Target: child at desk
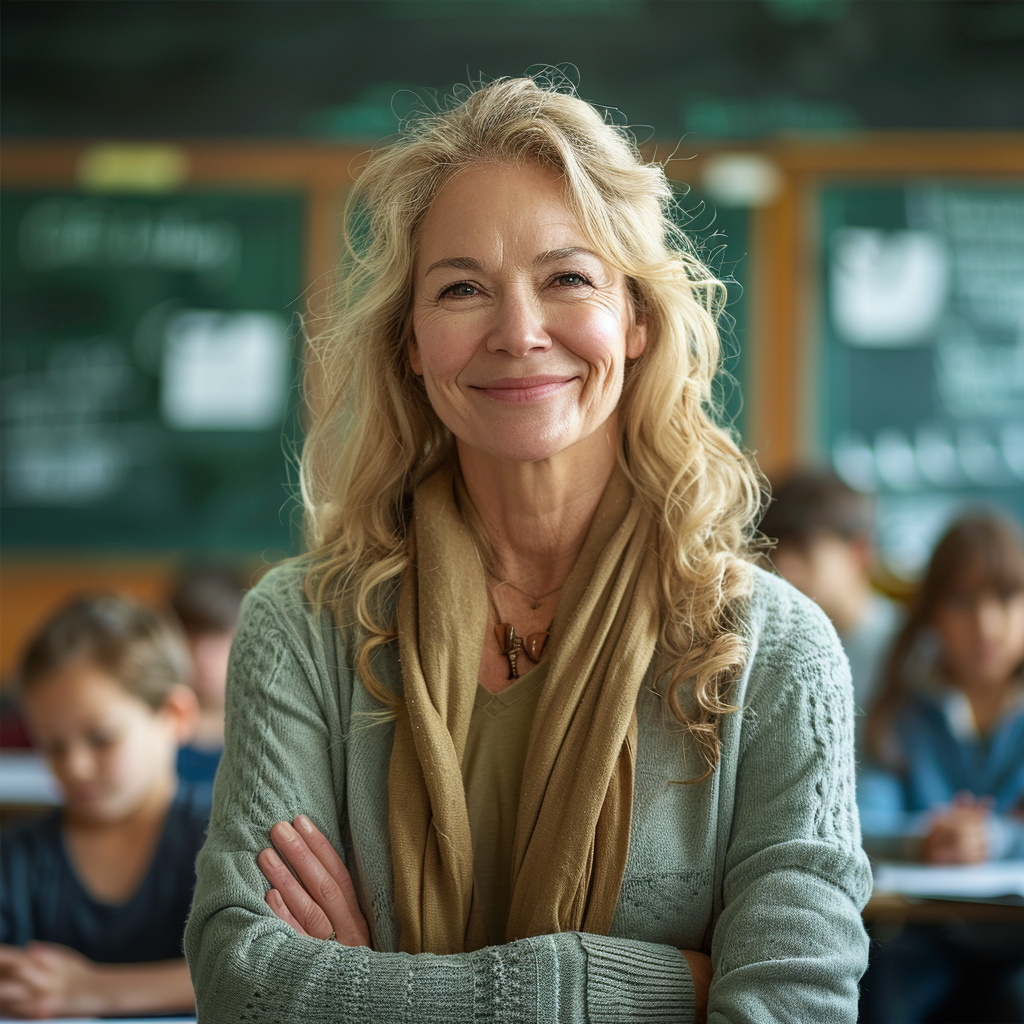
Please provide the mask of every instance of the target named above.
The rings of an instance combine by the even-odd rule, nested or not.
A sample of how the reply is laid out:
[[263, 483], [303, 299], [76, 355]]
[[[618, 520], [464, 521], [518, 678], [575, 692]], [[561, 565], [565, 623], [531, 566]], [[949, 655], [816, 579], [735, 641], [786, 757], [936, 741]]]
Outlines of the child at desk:
[[194, 998], [181, 944], [194, 882], [194, 865], [207, 825], [186, 788], [179, 789], [175, 768], [176, 748], [192, 729], [199, 710], [189, 685], [190, 661], [180, 630], [162, 615], [130, 599], [110, 595], [79, 598], [57, 612], [30, 643], [23, 660], [21, 682], [26, 720], [64, 793], [64, 807], [43, 819], [3, 832], [0, 851], [0, 1014], [23, 1017], [194, 1012]]
[[[868, 739], [874, 758], [861, 772], [858, 794], [866, 849], [877, 857], [903, 856], [934, 864], [974, 864], [997, 859], [1024, 859], [1024, 545], [1015, 525], [995, 515], [977, 515], [955, 522], [936, 547], [905, 626], [895, 643], [880, 699], [868, 718]], [[974, 995], [970, 1020], [1024, 1020], [1024, 932], [962, 925], [906, 927], [895, 939], [876, 947], [864, 984], [862, 1019], [874, 1023], [923, 1021], [961, 983], [968, 982]]]

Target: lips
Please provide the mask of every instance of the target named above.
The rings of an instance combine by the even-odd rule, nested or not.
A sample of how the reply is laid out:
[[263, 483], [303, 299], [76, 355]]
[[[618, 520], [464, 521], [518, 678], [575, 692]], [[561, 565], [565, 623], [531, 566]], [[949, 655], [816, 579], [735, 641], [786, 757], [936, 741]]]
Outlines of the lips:
[[494, 400], [510, 403], [526, 403], [543, 400], [563, 389], [577, 379], [575, 375], [537, 375], [526, 377], [515, 377], [497, 378], [472, 387], [476, 390]]

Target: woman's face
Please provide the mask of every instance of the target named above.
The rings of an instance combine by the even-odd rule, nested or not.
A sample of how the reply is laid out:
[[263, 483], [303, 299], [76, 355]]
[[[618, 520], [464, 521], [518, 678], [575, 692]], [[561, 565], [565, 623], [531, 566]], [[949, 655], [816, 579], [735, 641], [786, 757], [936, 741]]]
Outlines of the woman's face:
[[935, 622], [946, 667], [955, 682], [996, 686], [1004, 684], [1024, 661], [1024, 590], [1005, 595], [986, 588], [971, 585], [965, 580], [965, 585], [954, 587], [936, 609]]
[[421, 226], [414, 272], [413, 336], [409, 351], [412, 369], [423, 378], [432, 408], [460, 443], [501, 459], [532, 462], [550, 457], [596, 437], [606, 422], [614, 427], [626, 360], [639, 357], [646, 344], [645, 326], [635, 323], [624, 277], [594, 252], [564, 202], [562, 184], [553, 172], [533, 165], [516, 167], [487, 163], [460, 172], [437, 196]]

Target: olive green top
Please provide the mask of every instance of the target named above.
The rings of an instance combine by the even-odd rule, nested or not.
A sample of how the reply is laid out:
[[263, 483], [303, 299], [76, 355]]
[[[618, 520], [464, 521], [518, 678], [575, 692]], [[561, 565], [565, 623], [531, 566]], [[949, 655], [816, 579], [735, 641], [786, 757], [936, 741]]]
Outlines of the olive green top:
[[511, 899], [511, 874], [513, 846], [523, 771], [534, 713], [547, 675], [547, 662], [542, 662], [497, 695], [478, 687], [463, 763], [463, 775], [473, 846], [475, 894], [482, 900], [488, 944], [504, 944]]

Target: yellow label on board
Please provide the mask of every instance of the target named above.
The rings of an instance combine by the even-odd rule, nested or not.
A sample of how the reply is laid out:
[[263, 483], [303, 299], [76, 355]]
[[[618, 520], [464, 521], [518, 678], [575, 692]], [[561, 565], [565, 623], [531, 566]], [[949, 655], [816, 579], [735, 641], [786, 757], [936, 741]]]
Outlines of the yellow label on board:
[[79, 185], [88, 191], [105, 192], [136, 192], [155, 193], [171, 191], [179, 187], [187, 180], [190, 171], [189, 160], [184, 151], [174, 146], [145, 144], [103, 144], [92, 147], [84, 152], [77, 163], [76, 174]]

